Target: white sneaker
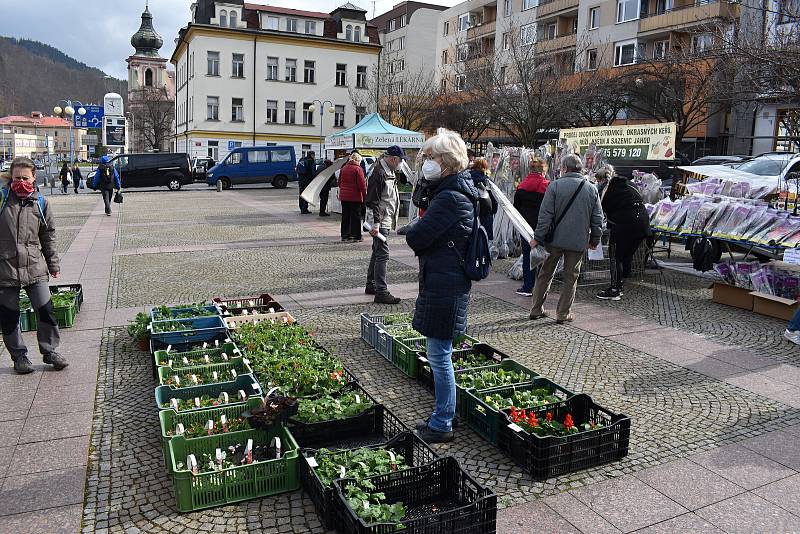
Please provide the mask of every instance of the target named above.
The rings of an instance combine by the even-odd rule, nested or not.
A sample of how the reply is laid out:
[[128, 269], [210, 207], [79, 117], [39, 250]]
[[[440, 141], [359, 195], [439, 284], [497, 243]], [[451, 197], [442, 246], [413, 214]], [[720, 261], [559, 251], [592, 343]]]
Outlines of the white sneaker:
[[800, 331], [791, 331], [787, 329], [784, 333], [784, 338], [785, 338], [795, 344], [800, 345]]

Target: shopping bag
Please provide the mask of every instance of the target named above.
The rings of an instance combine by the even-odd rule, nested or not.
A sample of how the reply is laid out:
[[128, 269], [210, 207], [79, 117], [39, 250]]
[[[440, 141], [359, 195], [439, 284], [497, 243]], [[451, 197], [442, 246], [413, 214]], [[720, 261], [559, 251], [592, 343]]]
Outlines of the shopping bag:
[[71, 185], [73, 183], [72, 178], [72, 174], [69, 170], [66, 174], [66, 179], [67, 183]]
[[86, 187], [86, 180], [82, 178], [79, 183], [79, 189], [85, 189]]
[[540, 265], [549, 257], [549, 254], [543, 245], [538, 245], [537, 247], [531, 250], [530, 257], [530, 264], [532, 269]]
[[597, 245], [596, 249], [588, 249], [588, 259], [591, 261], [600, 261], [604, 259], [603, 249], [602, 245]]
[[113, 198], [113, 202], [115, 203], [122, 204], [124, 199], [123, 198], [123, 194], [119, 191], [117, 191], [114, 196]]

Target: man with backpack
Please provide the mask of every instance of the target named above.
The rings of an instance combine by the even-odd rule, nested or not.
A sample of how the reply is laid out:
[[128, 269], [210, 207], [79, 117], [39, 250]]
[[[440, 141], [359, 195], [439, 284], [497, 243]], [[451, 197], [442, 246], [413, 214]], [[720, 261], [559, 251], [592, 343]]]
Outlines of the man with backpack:
[[[315, 151], [308, 151], [306, 157], [302, 158], [298, 164], [296, 170], [298, 174], [299, 182], [299, 193], [301, 196], [307, 186], [311, 183], [316, 175], [316, 170]], [[300, 196], [299, 201], [300, 214], [310, 214], [311, 212], [308, 208], [308, 202]]]
[[105, 215], [111, 216], [111, 202], [114, 189], [119, 193], [121, 189], [121, 183], [119, 175], [115, 167], [110, 164], [110, 159], [108, 155], [103, 155], [95, 173], [91, 187], [96, 190], [100, 189], [105, 205]]
[[36, 170], [33, 161], [26, 157], [16, 157], [11, 164], [11, 180], [4, 176], [0, 189], [0, 240], [3, 244], [0, 254], [0, 327], [4, 344], [14, 363], [14, 371], [19, 374], [28, 374], [34, 371], [19, 326], [20, 310], [19, 303], [21, 289], [25, 291], [38, 317], [37, 340], [45, 364], [50, 365], [56, 370], [64, 369], [69, 363], [57, 351], [60, 341], [60, 335], [48, 284], [50, 276], [57, 280], [60, 274], [60, 264], [56, 245], [54, 220], [48, 202], [36, 188], [35, 181]]

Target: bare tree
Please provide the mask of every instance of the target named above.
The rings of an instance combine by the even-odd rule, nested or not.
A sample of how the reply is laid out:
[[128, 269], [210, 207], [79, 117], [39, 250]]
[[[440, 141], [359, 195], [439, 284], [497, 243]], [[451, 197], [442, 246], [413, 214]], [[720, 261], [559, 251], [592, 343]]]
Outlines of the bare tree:
[[603, 126], [611, 125], [618, 117], [621, 111], [627, 107], [627, 99], [625, 95], [624, 87], [619, 78], [609, 70], [586, 70], [575, 74], [569, 83], [571, 87], [565, 90], [572, 93], [568, 99], [572, 104], [573, 115], [570, 119], [570, 125], [574, 127]]
[[456, 132], [466, 141], [475, 141], [491, 126], [491, 111], [480, 99], [472, 98], [469, 94], [462, 92], [450, 92], [442, 91], [438, 96], [430, 112], [422, 125], [429, 130], [434, 130], [440, 126]]
[[[166, 87], [156, 88], [147, 87], [134, 91], [131, 99], [130, 106], [135, 122], [135, 130], [132, 137], [134, 145], [138, 145], [138, 138], [142, 139], [144, 151], [159, 151], [164, 150], [172, 134], [174, 115], [174, 103], [169, 97]], [[139, 145], [134, 147], [139, 150]]]

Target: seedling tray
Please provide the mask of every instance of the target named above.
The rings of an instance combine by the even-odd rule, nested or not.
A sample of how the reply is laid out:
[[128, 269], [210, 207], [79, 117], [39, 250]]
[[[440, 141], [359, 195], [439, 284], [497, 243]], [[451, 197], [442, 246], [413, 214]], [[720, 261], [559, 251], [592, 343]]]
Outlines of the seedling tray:
[[[405, 529], [399, 532], [434, 534], [487, 534], [496, 532], [497, 498], [492, 491], [483, 487], [461, 469], [454, 457], [444, 457], [431, 463], [384, 475], [367, 478], [374, 486], [370, 493], [385, 493], [387, 503], [403, 502], [408, 512], [402, 522]], [[392, 523], [379, 523], [367, 524], [356, 515], [350, 507], [345, 497], [345, 489], [350, 485], [357, 484], [357, 480], [346, 478], [334, 481], [335, 493], [333, 506], [335, 526], [340, 533], [355, 534], [387, 534], [396, 532], [396, 525]]]
[[[302, 487], [311, 498], [317, 508], [318, 514], [323, 520], [327, 529], [334, 529], [334, 517], [333, 510], [335, 490], [333, 486], [326, 487], [317, 475], [315, 469], [310, 465], [322, 456], [329, 455], [345, 449], [328, 449], [328, 452], [321, 452], [315, 449], [308, 449], [302, 448], [301, 453], [302, 457], [299, 462], [300, 476]], [[384, 444], [373, 445], [366, 448], [375, 450], [380, 449], [392, 450], [394, 454], [402, 455], [406, 465], [413, 467], [427, 464], [435, 461], [438, 457], [430, 447], [411, 432], [403, 432]]]
[[[172, 398], [181, 399], [191, 399], [205, 395], [216, 398], [223, 392], [228, 393], [231, 401], [238, 399], [240, 390], [244, 391], [248, 399], [254, 396], [261, 397], [263, 393], [260, 385], [252, 374], [241, 375], [232, 383], [209, 384], [185, 388], [175, 388], [171, 386], [156, 386], [155, 391], [155, 399], [158, 410], [169, 409], [169, 406], [161, 406], [169, 403]], [[179, 412], [184, 413], [207, 409], [207, 407], [189, 409]], [[230, 402], [227, 406], [243, 405], [246, 401]]]
[[227, 328], [234, 330], [243, 324], [257, 324], [263, 322], [269, 322], [275, 324], [285, 323], [288, 324], [292, 324], [296, 322], [294, 317], [289, 312], [281, 311], [282, 312], [260, 314], [235, 316], [225, 317], [224, 320]]
[[538, 418], [543, 420], [549, 411], [560, 423], [568, 413], [572, 415], [575, 424], [579, 427], [586, 423], [603, 423], [602, 427], [565, 436], [540, 436], [522, 431], [516, 431], [513, 427], [509, 415], [510, 410], [503, 410], [498, 432], [498, 447], [509, 455], [521, 467], [532, 475], [534, 479], [541, 480], [580, 470], [621, 459], [628, 454], [631, 422], [628, 416], [620, 414], [614, 414], [594, 403], [587, 394], [579, 394], [552, 409], [545, 407], [534, 410]]
[[[574, 393], [545, 378], [535, 378], [532, 382], [525, 384], [499, 387], [480, 390], [468, 389], [462, 398], [464, 404], [463, 412], [467, 425], [491, 443], [497, 445], [499, 426], [501, 422], [501, 418], [499, 411], [487, 405], [484, 397], [494, 394], [498, 394], [510, 397], [515, 391], [528, 391], [541, 388], [547, 388], [551, 390], [553, 395], [559, 398], [562, 402], [543, 405], [551, 410], [564, 404], [566, 400], [574, 396]], [[517, 409], [528, 409], [532, 406], [519, 405]], [[502, 421], [506, 421], [504, 415]]]
[[[187, 440], [181, 436], [173, 438], [168, 444], [169, 449], [174, 490], [178, 512], [188, 512], [291, 491], [299, 489], [298, 468], [298, 447], [291, 435], [283, 426], [277, 425], [272, 431], [250, 430], [230, 435], [225, 434]], [[278, 459], [234, 467], [217, 472], [201, 473], [196, 475], [186, 469], [176, 470], [176, 463], [181, 462], [185, 463], [189, 453], [199, 457], [203, 453], [213, 454], [217, 448], [224, 448], [253, 438], [254, 445], [268, 445], [276, 435], [282, 440], [283, 456]]]
[[[155, 368], [162, 367], [167, 367], [166, 363], [171, 359], [173, 362], [171, 367], [175, 370], [182, 369], [193, 365], [186, 366], [181, 362], [185, 356], [190, 361], [196, 358], [201, 358], [207, 354], [212, 359], [212, 363], [223, 363], [213, 361], [214, 357], [220, 356], [223, 352], [231, 358], [242, 356], [241, 350], [232, 342], [230, 343], [224, 343], [219, 347], [215, 348], [211, 347], [204, 349], [193, 350], [181, 352], [161, 350], [156, 351], [153, 356]], [[163, 359], [164, 364], [160, 363]]]
[[76, 292], [76, 297], [75, 301], [77, 306], [77, 311], [79, 312], [82, 306], [84, 299], [84, 295], [81, 284], [67, 284], [63, 285], [53, 285], [49, 286], [51, 294], [54, 294], [72, 291]]
[[[503, 359], [499, 364], [493, 364], [488, 366], [472, 368], [461, 371], [455, 372], [456, 377], [462, 374], [501, 369], [517, 371], [527, 375], [526, 379], [516, 383], [523, 384], [531, 381], [539, 375], [511, 358]], [[463, 387], [456, 383], [456, 393], [457, 413], [463, 418], [467, 417], [464, 410], [465, 404], [464, 398], [468, 389], [472, 389]]]
[[[219, 316], [208, 316], [204, 317], [181, 319], [174, 319], [173, 321], [187, 326], [185, 330], [181, 330], [165, 332], [155, 332], [155, 328], [152, 328], [151, 338], [160, 342], [175, 345], [184, 342], [202, 342], [211, 339], [220, 334], [226, 332], [226, 327], [223, 319]], [[151, 327], [154, 327], [157, 323], [151, 323]], [[159, 321], [160, 324], [166, 321]]]
[[[234, 382], [236, 379], [231, 376], [230, 371], [234, 370], [237, 375], [241, 375], [252, 374], [252, 370], [247, 360], [242, 357], [234, 357], [229, 362], [213, 364], [192, 366], [181, 368], [179, 371], [171, 367], [160, 367], [158, 370], [159, 385], [166, 385], [169, 378], [176, 374], [195, 374], [217, 372], [220, 378], [227, 378], [213, 384], [224, 384], [230, 382]], [[184, 383], [180, 389], [195, 387]]]
[[232, 343], [229, 332], [224, 331], [214, 335], [211, 339], [197, 341], [189, 340], [182, 341], [175, 343], [170, 343], [150, 338], [150, 351], [152, 355], [159, 350], [166, 350], [169, 348], [171, 352], [187, 352], [195, 350], [203, 350], [203, 344], [206, 343], [208, 348], [216, 348], [218, 343], [220, 347], [225, 343]]
[[[463, 370], [458, 368], [458, 360], [467, 355], [472, 354], [478, 354], [483, 356], [486, 360], [488, 365], [498, 363], [505, 359], [509, 359], [509, 356], [484, 343], [477, 343], [469, 349], [454, 349], [452, 358], [455, 371]], [[433, 375], [428, 363], [426, 351], [417, 353], [418, 367], [418, 379], [425, 388], [433, 394], [435, 391]]]
[[[174, 319], [177, 315], [197, 309], [200, 309], [210, 313], [213, 313], [217, 315], [221, 314], [219, 307], [215, 305], [201, 305], [192, 307], [181, 305], [180, 306], [168, 307], [167, 308], [170, 314], [170, 318]], [[160, 308], [160, 306], [151, 308], [150, 312], [151, 322], [159, 322], [169, 320], [162, 318], [156, 319], [156, 313]], [[213, 317], [213, 315], [200, 315], [190, 318]]]
[[223, 316], [244, 316], [246, 311], [248, 315], [268, 313], [274, 313], [286, 311], [284, 307], [279, 302], [273, 301], [265, 305], [259, 305], [243, 307], [226, 307], [223, 313]]
[[382, 315], [373, 315], [365, 312], [360, 315], [361, 329], [361, 338], [369, 345], [375, 349], [377, 341], [377, 332], [379, 327], [389, 321], [387, 326], [404, 325], [410, 325], [414, 313], [405, 313]]

